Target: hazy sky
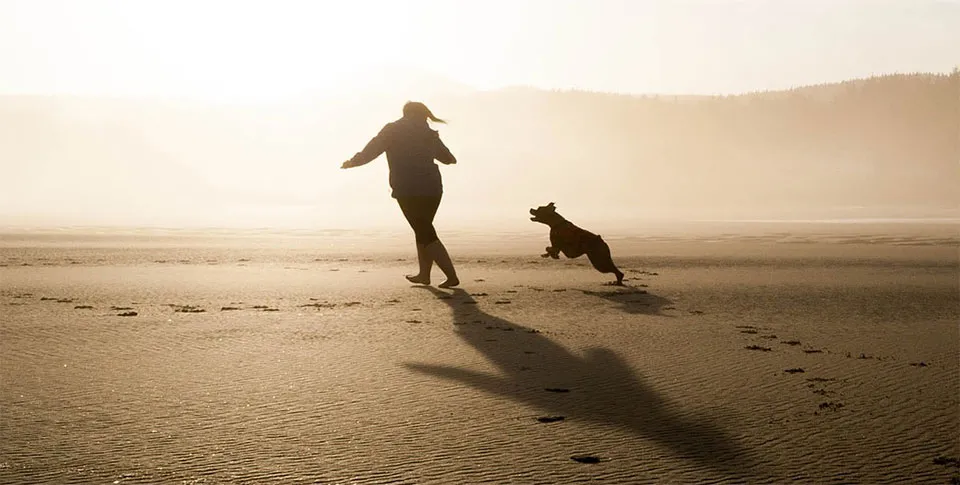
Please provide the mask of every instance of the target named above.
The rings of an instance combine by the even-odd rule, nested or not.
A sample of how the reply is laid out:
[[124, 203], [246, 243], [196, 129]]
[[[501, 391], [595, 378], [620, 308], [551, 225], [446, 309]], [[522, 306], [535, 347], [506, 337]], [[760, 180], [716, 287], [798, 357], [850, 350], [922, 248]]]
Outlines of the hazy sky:
[[723, 93], [780, 88], [887, 73], [923, 71], [946, 72], [960, 64], [960, 1], [808, 0], [732, 1], [556, 0], [318, 1], [168, 0], [0, 0], [0, 93], [64, 93], [209, 97], [232, 99], [282, 98], [306, 93], [323, 94], [332, 83], [354, 71], [385, 64], [423, 69], [480, 89], [521, 84], [550, 88], [579, 88], [604, 91], [666, 93]]

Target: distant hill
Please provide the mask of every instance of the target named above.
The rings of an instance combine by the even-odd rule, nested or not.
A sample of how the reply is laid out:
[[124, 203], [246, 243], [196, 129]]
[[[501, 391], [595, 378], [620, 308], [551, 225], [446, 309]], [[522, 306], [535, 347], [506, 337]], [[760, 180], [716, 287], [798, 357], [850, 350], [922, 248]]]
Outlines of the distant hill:
[[0, 224], [85, 224], [293, 226], [312, 227], [395, 222], [400, 218], [389, 197], [383, 160], [349, 171], [338, 170], [339, 163], [357, 151], [388, 121], [396, 118], [407, 96], [421, 99], [450, 124], [437, 127], [461, 163], [444, 169], [446, 195], [440, 217], [447, 223], [465, 225], [487, 221], [526, 222], [525, 209], [551, 201], [577, 220], [633, 221], [648, 218], [932, 217], [960, 215], [960, 73], [893, 75], [778, 91], [719, 97], [636, 96], [520, 88], [480, 92], [454, 83], [437, 83], [437, 91], [415, 93], [411, 88], [281, 105], [235, 107], [171, 101], [61, 97], [0, 97]]

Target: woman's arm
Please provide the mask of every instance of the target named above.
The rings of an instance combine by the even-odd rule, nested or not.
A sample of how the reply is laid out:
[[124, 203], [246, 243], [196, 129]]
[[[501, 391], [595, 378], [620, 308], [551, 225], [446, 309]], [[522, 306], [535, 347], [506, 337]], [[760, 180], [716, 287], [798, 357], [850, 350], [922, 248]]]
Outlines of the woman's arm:
[[436, 152], [434, 158], [438, 161], [444, 164], [455, 164], [458, 162], [454, 156], [441, 140], [437, 134], [436, 145]]
[[385, 151], [388, 145], [388, 129], [390, 125], [386, 125], [374, 138], [370, 140], [364, 148], [360, 152], [356, 153], [353, 157], [342, 164], [341, 168], [350, 168], [360, 166], [368, 163], [375, 159]]

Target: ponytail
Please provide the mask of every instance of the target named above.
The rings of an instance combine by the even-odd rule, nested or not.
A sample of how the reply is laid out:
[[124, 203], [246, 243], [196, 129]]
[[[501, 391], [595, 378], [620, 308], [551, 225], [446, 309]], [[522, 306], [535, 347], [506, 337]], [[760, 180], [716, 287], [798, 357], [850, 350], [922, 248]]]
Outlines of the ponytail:
[[446, 121], [435, 116], [426, 106], [426, 105], [420, 102], [408, 101], [403, 107], [403, 117], [424, 119], [439, 123], [446, 123]]

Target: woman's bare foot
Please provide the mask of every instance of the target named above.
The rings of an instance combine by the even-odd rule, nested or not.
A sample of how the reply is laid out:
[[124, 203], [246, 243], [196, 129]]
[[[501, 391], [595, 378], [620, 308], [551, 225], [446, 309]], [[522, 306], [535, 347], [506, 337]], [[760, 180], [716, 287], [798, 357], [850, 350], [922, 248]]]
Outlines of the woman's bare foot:
[[437, 286], [440, 288], [450, 288], [458, 286], [460, 282], [458, 278], [456, 277], [452, 277], [454, 278], [449, 278], [445, 281]]
[[406, 275], [405, 278], [410, 282], [415, 284], [424, 285], [429, 285], [430, 281], [429, 276], [413, 275]]

